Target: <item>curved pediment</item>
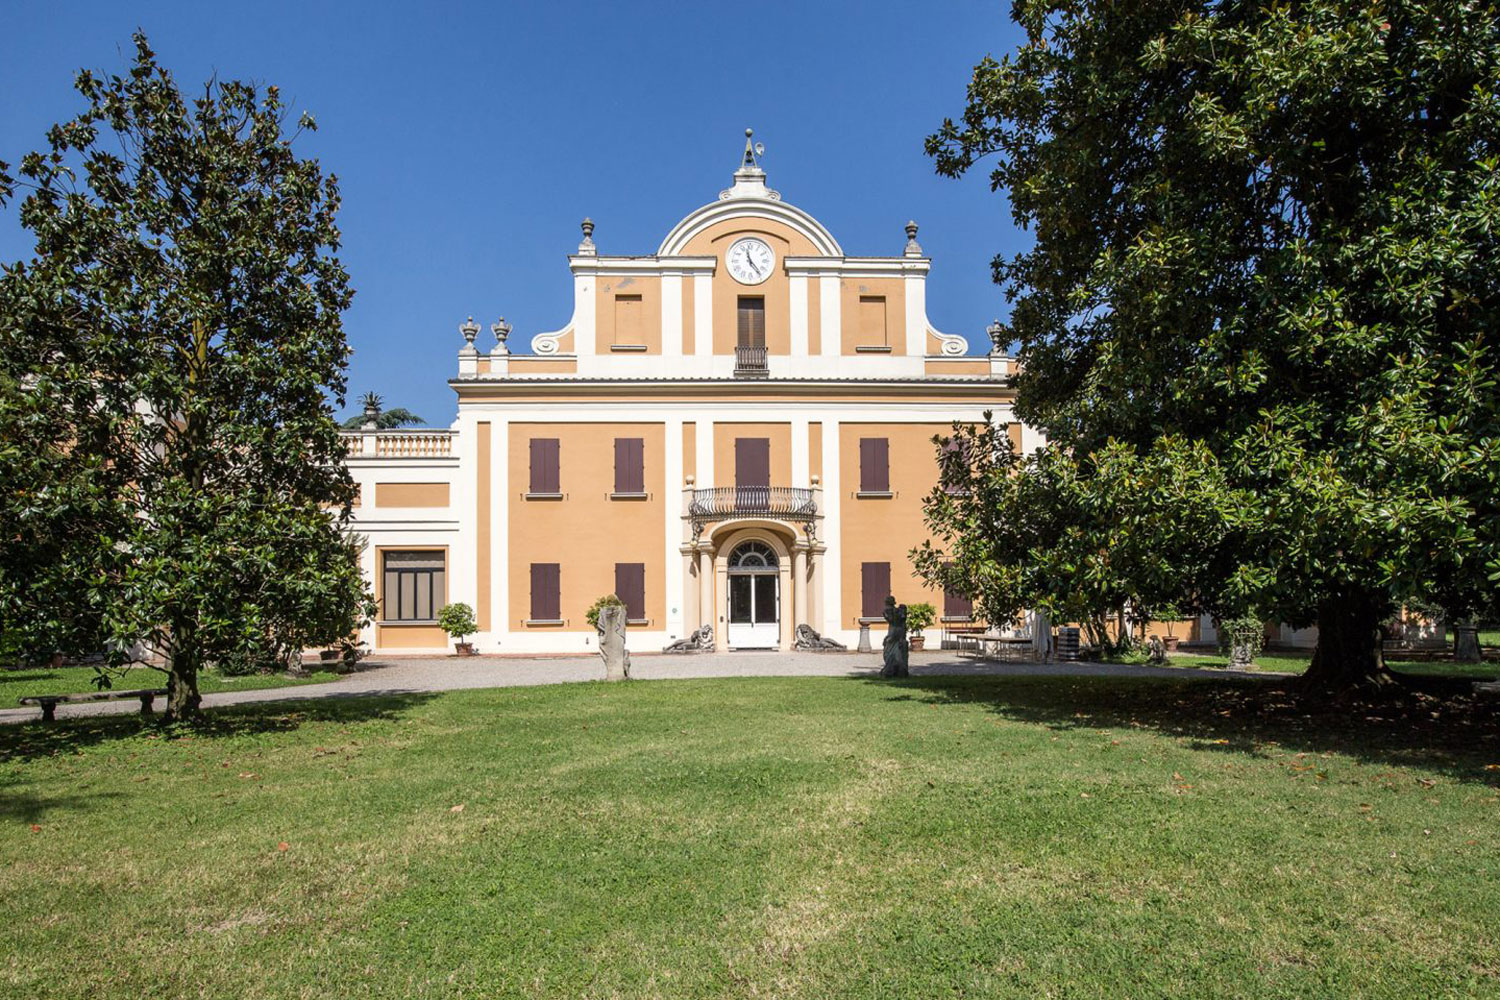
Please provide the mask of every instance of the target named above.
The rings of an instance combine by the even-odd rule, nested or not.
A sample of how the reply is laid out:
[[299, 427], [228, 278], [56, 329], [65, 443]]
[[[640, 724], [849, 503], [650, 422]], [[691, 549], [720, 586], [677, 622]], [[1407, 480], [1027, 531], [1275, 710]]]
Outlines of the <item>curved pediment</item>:
[[720, 223], [732, 220], [765, 220], [785, 226], [805, 238], [818, 256], [843, 257], [843, 250], [831, 233], [819, 222], [805, 211], [780, 200], [780, 195], [766, 187], [764, 172], [756, 167], [747, 165], [735, 173], [733, 186], [721, 193], [719, 199], [699, 208], [681, 220], [667, 235], [657, 251], [657, 256], [676, 256], [684, 254], [695, 238]]

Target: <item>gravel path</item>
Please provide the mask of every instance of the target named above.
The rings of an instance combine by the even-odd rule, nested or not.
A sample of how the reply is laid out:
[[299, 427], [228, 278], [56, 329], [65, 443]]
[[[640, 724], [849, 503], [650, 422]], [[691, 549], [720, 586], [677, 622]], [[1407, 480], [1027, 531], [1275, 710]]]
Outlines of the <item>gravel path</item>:
[[[525, 658], [482, 656], [461, 659], [447, 656], [379, 658], [367, 662], [360, 671], [328, 683], [204, 695], [204, 708], [243, 704], [580, 682], [604, 679], [603, 667], [597, 655], [575, 657]], [[636, 656], [632, 662], [632, 676], [642, 680], [758, 676], [869, 676], [878, 673], [881, 663], [880, 653], [734, 652], [717, 654]], [[1191, 676], [1271, 676], [1270, 672], [1243, 674], [1222, 670], [1164, 668], [1083, 662], [1046, 664], [984, 660], [947, 651], [926, 651], [912, 654], [913, 675], [1182, 677]], [[139, 703], [134, 700], [58, 705], [58, 718], [139, 712]], [[0, 724], [40, 719], [39, 707], [0, 709]]]

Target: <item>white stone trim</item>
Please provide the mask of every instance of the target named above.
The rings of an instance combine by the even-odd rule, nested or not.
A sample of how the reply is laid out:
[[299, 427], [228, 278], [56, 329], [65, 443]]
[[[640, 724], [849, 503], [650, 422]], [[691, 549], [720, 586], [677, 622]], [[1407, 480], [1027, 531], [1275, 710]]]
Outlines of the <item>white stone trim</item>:
[[843, 257], [843, 252], [837, 241], [825, 227], [808, 213], [783, 201], [766, 198], [737, 197], [733, 199], [712, 202], [697, 209], [681, 220], [665, 237], [657, 252], [657, 256], [680, 255], [693, 238], [714, 224], [731, 219], [769, 218], [790, 227], [808, 239], [821, 255]]

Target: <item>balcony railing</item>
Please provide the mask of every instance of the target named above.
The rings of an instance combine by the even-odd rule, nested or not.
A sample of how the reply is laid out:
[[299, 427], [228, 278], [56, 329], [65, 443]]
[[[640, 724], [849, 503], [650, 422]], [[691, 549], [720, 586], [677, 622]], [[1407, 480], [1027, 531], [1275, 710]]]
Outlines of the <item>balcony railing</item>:
[[764, 517], [801, 522], [811, 537], [819, 514], [816, 495], [812, 489], [780, 487], [720, 487], [693, 490], [689, 510], [695, 538], [707, 523], [741, 517]]
[[747, 346], [737, 345], [735, 351], [735, 366], [734, 377], [739, 378], [765, 378], [769, 375], [766, 346]]
[[452, 430], [389, 430], [371, 433], [359, 431], [347, 432], [343, 435], [351, 456], [358, 456], [400, 459], [405, 458], [447, 458], [454, 454], [453, 442], [455, 435]]

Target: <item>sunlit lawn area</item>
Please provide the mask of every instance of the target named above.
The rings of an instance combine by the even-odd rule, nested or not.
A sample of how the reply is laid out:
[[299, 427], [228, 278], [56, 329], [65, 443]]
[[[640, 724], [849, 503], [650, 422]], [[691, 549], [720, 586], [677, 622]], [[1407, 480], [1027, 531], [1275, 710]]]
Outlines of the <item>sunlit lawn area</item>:
[[[19, 697], [33, 695], [82, 693], [95, 691], [95, 669], [88, 666], [67, 666], [58, 668], [38, 667], [0, 670], [0, 708], [15, 708]], [[302, 677], [294, 677], [283, 674], [256, 674], [238, 677], [225, 676], [209, 669], [199, 675], [199, 688], [201, 693], [272, 688], [325, 682], [336, 679], [338, 675], [324, 671], [314, 672]], [[112, 673], [112, 687], [116, 690], [126, 690], [165, 687], [167, 677], [162, 671], [138, 666], [122, 674]]]
[[265, 706], [216, 712], [208, 729], [174, 738], [129, 717], [0, 728], [0, 900], [0, 995], [23, 997], [938, 997], [1493, 997], [1500, 991], [1500, 731], [1488, 704], [1432, 719], [1425, 704], [1397, 713], [1309, 718], [1256, 687], [1227, 681], [968, 677], [890, 683], [820, 677], [593, 684]]

